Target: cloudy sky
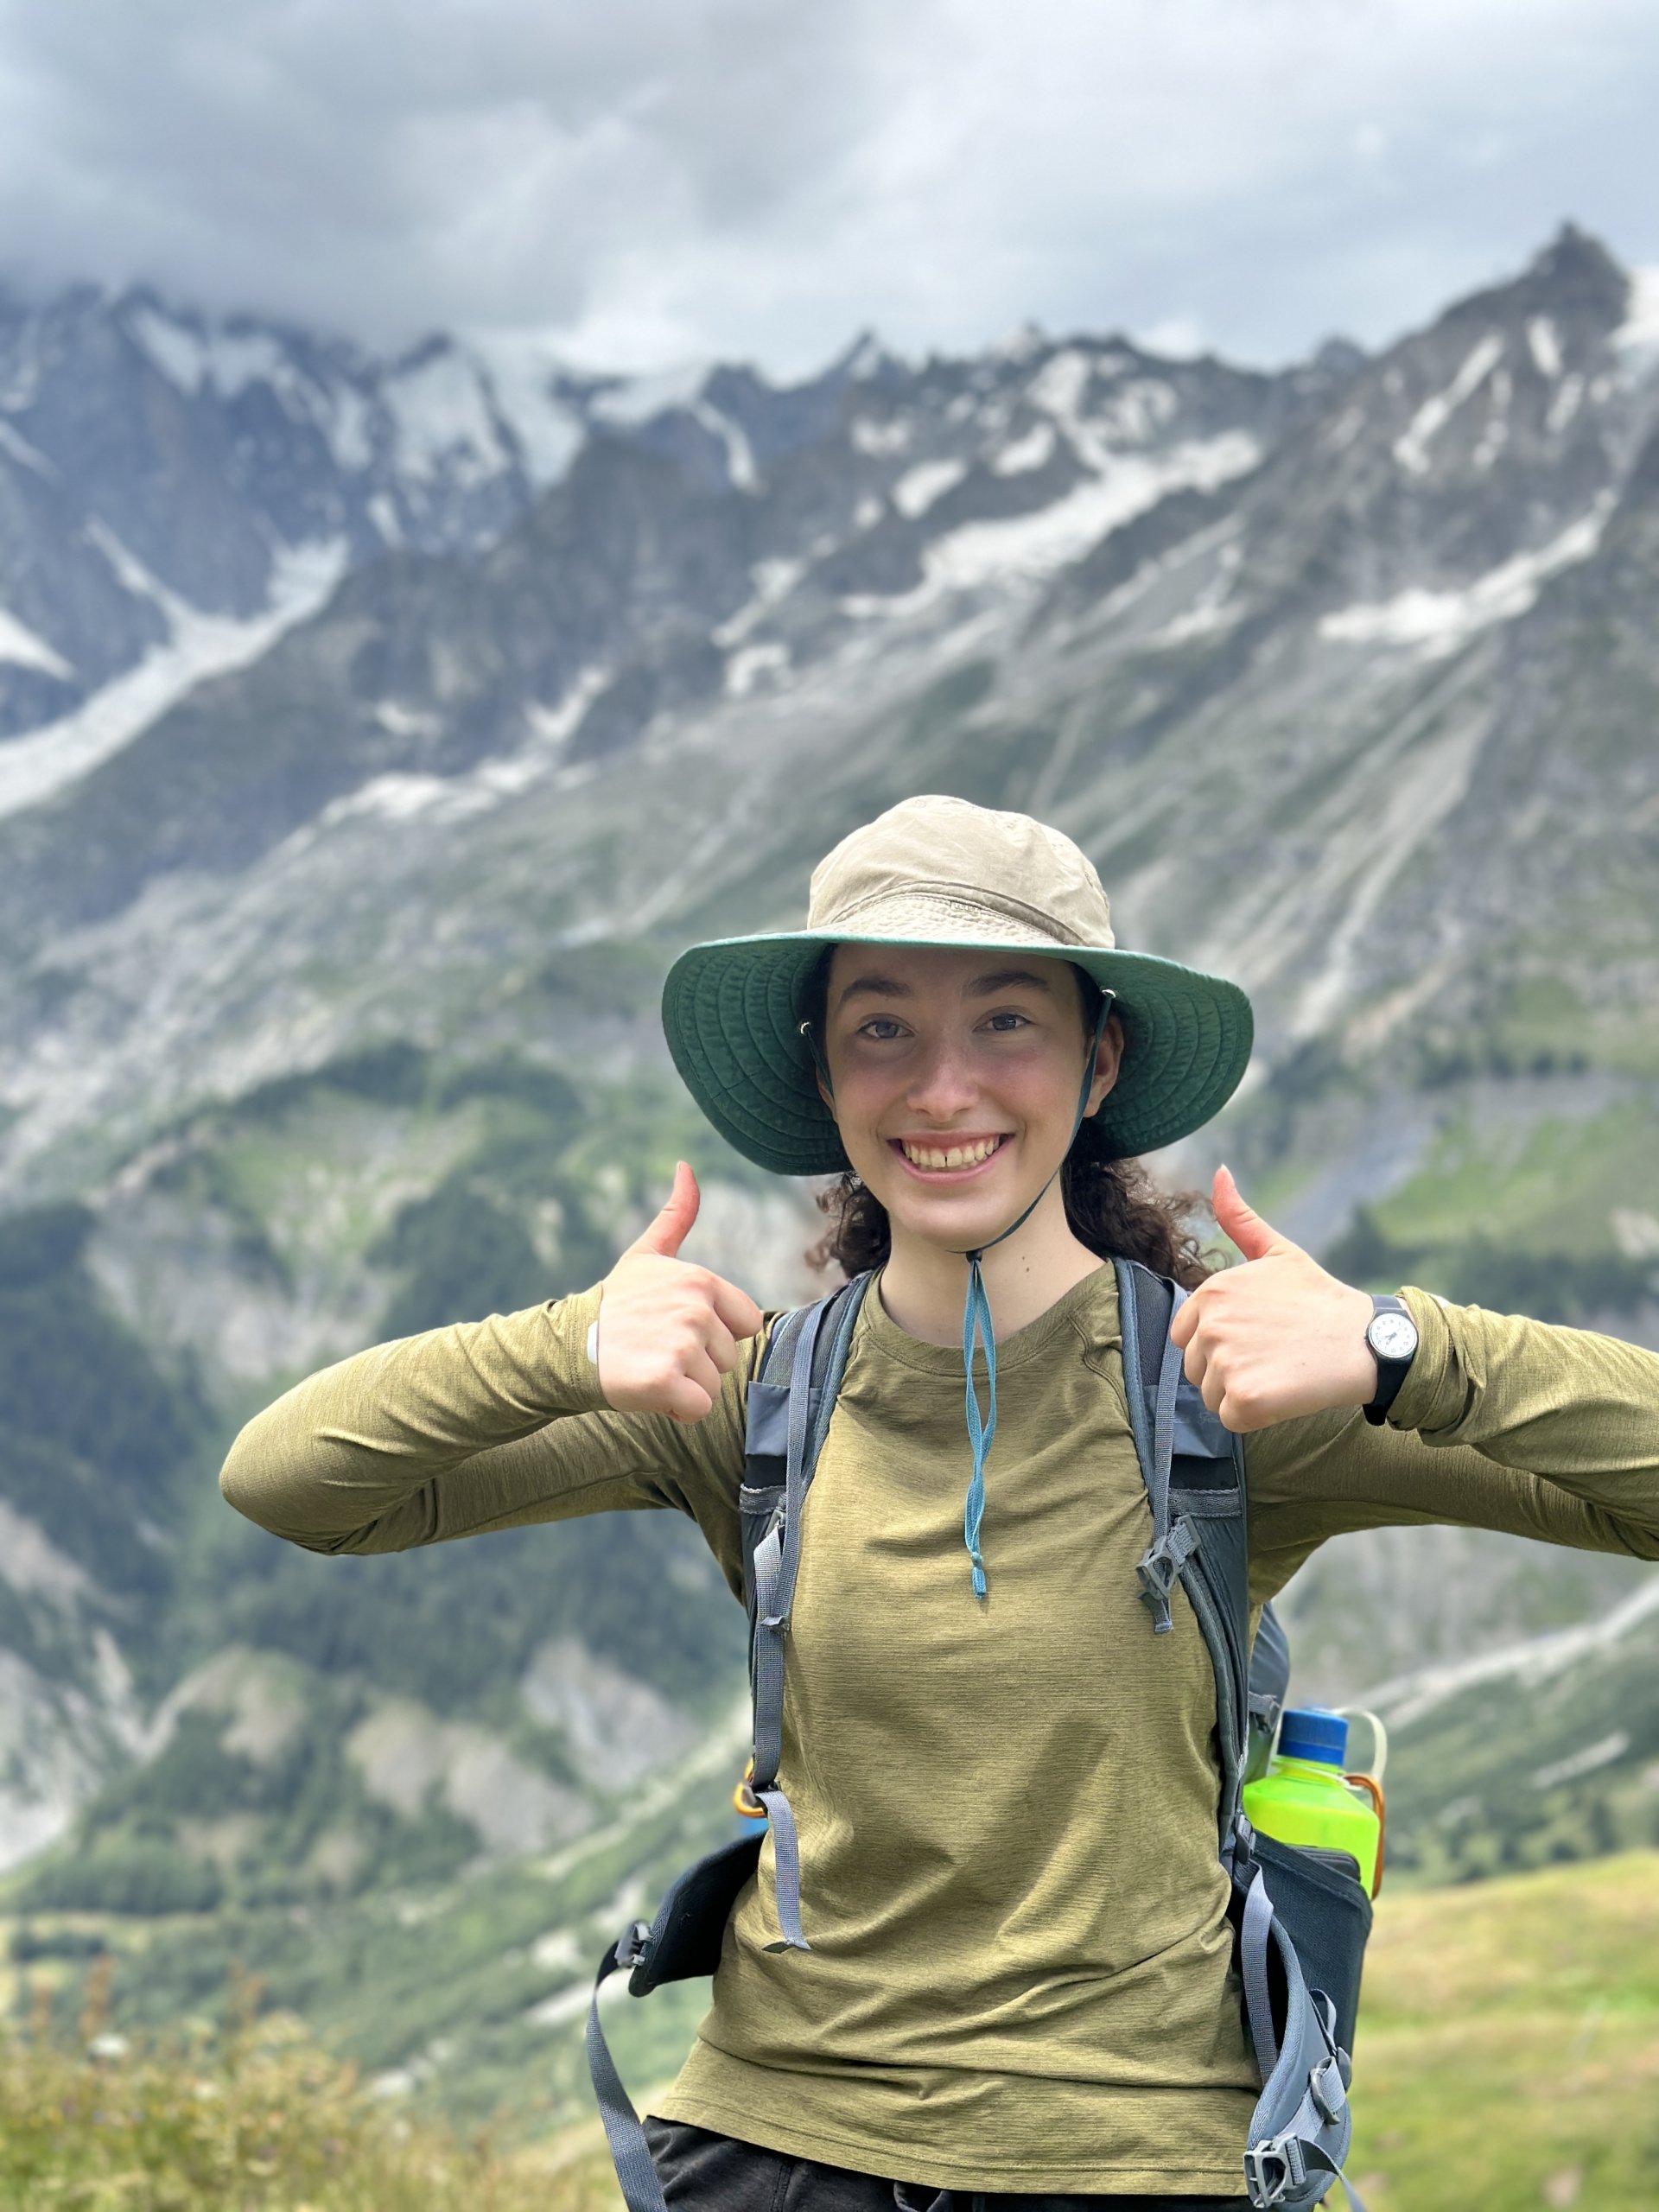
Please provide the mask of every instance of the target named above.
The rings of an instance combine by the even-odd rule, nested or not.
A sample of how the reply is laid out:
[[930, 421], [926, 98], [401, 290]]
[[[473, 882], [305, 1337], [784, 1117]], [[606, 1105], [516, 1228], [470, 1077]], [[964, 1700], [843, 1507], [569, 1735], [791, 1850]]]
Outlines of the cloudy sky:
[[1659, 263], [1659, 16], [1651, 0], [0, 0], [0, 274], [23, 286], [148, 279], [182, 300], [287, 313], [392, 345], [442, 325], [550, 328], [575, 360], [638, 370], [714, 355], [755, 359], [780, 374], [815, 366], [868, 326], [905, 349], [976, 347], [1031, 320], [1055, 331], [1125, 327], [1160, 342], [1282, 360], [1338, 329], [1375, 342], [1525, 259], [1570, 215], [1633, 263]]

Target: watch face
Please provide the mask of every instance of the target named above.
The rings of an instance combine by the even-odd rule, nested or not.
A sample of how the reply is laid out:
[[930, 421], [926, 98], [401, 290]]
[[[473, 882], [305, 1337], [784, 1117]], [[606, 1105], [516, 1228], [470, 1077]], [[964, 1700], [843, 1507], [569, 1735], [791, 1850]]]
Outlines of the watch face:
[[1367, 1331], [1367, 1340], [1379, 1357], [1385, 1360], [1408, 1360], [1414, 1355], [1418, 1344], [1418, 1333], [1414, 1325], [1408, 1314], [1388, 1309], [1375, 1316]]

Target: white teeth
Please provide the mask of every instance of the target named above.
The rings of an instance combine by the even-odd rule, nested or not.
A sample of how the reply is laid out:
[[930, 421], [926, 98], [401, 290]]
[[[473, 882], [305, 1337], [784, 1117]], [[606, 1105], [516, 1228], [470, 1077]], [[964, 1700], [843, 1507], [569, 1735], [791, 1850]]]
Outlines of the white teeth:
[[966, 1146], [953, 1147], [947, 1149], [920, 1147], [901, 1141], [906, 1155], [913, 1165], [933, 1170], [949, 1170], [979, 1164], [997, 1149], [1001, 1139], [995, 1137]]

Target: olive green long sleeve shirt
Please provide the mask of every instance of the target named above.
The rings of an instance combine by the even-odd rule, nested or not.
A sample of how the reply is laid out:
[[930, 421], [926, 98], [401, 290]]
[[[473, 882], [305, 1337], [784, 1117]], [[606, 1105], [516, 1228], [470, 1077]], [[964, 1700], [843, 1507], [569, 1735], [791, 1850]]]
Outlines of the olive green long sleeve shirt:
[[[776, 1953], [770, 1843], [728, 1925], [711, 2009], [662, 2113], [782, 2152], [938, 2188], [1020, 2194], [1243, 2194], [1241, 2154], [1257, 2086], [1231, 1974], [1226, 1879], [1215, 1857], [1214, 1681], [1196, 1622], [1178, 1596], [1173, 1634], [1151, 1636], [1135, 1571], [1151, 1526], [1127, 1414], [1114, 1274], [1103, 1266], [998, 1348], [998, 1433], [987, 1469], [987, 1601], [972, 1598], [960, 1531], [969, 1467], [960, 1353], [908, 1337], [868, 1298], [806, 1510], [788, 1657], [781, 1776], [799, 1825], [808, 1954]], [[605, 1409], [585, 1348], [594, 1293], [372, 1348], [298, 1384], [241, 1432], [220, 1478], [230, 1502], [274, 1532], [320, 1552], [380, 1552], [601, 1510], [671, 1507], [694, 1517], [735, 1593], [742, 1583], [738, 1501], [753, 1343], [706, 1421], [694, 1427]], [[1253, 1599], [1268, 1599], [1328, 1536], [1382, 1523], [1462, 1522], [1659, 1560], [1659, 1357], [1609, 1338], [1457, 1307], [1407, 1291], [1422, 1345], [1386, 1426], [1344, 1411], [1282, 1423], [1246, 1443]]]

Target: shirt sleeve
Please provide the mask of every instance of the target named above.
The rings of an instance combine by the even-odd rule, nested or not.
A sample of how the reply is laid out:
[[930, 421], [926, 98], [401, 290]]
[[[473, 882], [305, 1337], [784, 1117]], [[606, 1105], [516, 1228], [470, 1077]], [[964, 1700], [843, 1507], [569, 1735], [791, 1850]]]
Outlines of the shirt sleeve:
[[743, 1468], [746, 1391], [766, 1337], [748, 1340], [708, 1417], [687, 1425], [668, 1416], [618, 1413], [605, 1406], [586, 1345], [600, 1304], [598, 1289], [504, 1316], [453, 1325], [370, 1348], [301, 1382], [248, 1422], [233, 1442], [219, 1478], [223, 1497], [261, 1527], [308, 1549], [330, 1554], [390, 1552], [494, 1529], [609, 1510], [674, 1509], [696, 1520], [733, 1591], [742, 1591], [738, 1492]]
[[1246, 1439], [1254, 1603], [1273, 1597], [1324, 1540], [1347, 1531], [1387, 1525], [1454, 1523], [1531, 1535], [1547, 1542], [1659, 1560], [1659, 1356], [1610, 1337], [1449, 1304], [1418, 1288], [1402, 1293], [1420, 1332], [1420, 1349], [1385, 1423], [1375, 1427], [1352, 1408], [1287, 1421]]

